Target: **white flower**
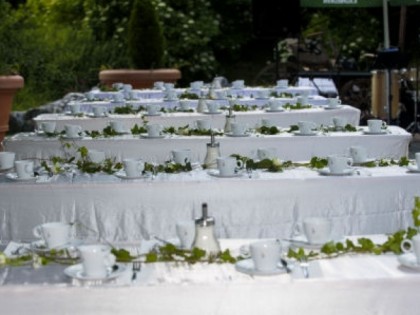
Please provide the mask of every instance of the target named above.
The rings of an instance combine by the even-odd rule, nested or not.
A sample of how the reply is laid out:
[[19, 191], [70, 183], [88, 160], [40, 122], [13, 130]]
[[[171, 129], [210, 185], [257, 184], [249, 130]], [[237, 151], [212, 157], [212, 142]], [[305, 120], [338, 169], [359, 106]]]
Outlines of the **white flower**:
[[6, 264], [7, 257], [6, 256], [3, 252], [0, 252], [0, 265], [2, 265]]
[[37, 269], [41, 267], [42, 265], [42, 258], [38, 255], [34, 254], [32, 258], [32, 264], [34, 269]]

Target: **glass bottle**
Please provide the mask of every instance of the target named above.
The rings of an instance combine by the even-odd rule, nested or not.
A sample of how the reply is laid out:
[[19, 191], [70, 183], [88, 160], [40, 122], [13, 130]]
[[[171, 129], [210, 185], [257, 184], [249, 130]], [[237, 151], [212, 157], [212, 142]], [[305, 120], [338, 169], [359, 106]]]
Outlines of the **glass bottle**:
[[220, 251], [220, 246], [215, 234], [214, 228], [215, 224], [215, 218], [208, 216], [208, 208], [207, 203], [202, 203], [202, 217], [195, 220], [195, 236], [192, 248], [196, 247], [206, 251], [206, 256], [212, 255], [217, 255]]

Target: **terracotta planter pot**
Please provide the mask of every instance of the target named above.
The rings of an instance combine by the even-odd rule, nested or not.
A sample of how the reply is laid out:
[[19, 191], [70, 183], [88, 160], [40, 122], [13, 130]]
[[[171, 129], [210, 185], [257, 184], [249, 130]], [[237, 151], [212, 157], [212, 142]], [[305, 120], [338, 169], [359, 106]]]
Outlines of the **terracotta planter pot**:
[[2, 142], [6, 134], [9, 129], [9, 117], [12, 107], [13, 98], [17, 91], [24, 86], [24, 78], [18, 75], [12, 75], [10, 76], [0, 76], [0, 143]]
[[114, 83], [120, 83], [130, 84], [136, 89], [149, 88], [153, 87], [154, 82], [158, 81], [162, 81], [166, 83], [176, 83], [181, 77], [181, 72], [176, 69], [158, 69], [152, 70], [118, 69], [113, 70], [106, 70], [100, 71], [99, 75], [100, 83], [110, 87]]

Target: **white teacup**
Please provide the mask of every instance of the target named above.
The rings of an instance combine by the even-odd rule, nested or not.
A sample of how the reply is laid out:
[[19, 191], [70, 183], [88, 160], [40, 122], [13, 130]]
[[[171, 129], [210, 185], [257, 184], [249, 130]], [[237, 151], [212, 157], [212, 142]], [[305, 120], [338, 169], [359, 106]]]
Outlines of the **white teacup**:
[[344, 126], [345, 128], [347, 122], [345, 118], [341, 117], [334, 117], [332, 118], [333, 122], [333, 123], [335, 127], [335, 128], [340, 129], [344, 129]]
[[160, 112], [160, 108], [161, 109], [159, 105], [148, 104], [147, 107], [146, 105], [148, 115], [156, 115]]
[[328, 98], [328, 105], [330, 108], [334, 108], [339, 106], [340, 104], [341, 106], [341, 100], [337, 98]]
[[86, 99], [89, 101], [94, 101], [95, 99], [95, 93], [94, 93], [90, 91], [90, 92], [85, 93]]
[[163, 86], [164, 84], [164, 89], [168, 91], [169, 90], [174, 90], [174, 83], [164, 83]]
[[261, 122], [262, 126], [267, 127], [271, 127], [276, 126], [276, 124], [273, 120], [264, 118], [264, 119], [261, 120]]
[[256, 93], [256, 97], [262, 99], [268, 98], [269, 96], [270, 91], [266, 89], [260, 89], [262, 90], [257, 90]]
[[147, 132], [149, 137], [157, 137], [161, 136], [161, 134], [163, 130], [163, 126], [159, 124], [149, 124], [146, 126]]
[[231, 125], [232, 134], [236, 136], [238, 136], [245, 135], [247, 130], [247, 125], [242, 123], [236, 122], [232, 122]]
[[124, 83], [120, 82], [116, 82], [112, 84], [112, 88], [117, 89], [115, 90], [119, 90], [123, 89], [124, 85]]
[[171, 101], [172, 100], [176, 100], [177, 98], [177, 94], [175, 89], [166, 89], [165, 92], [165, 97], [166, 99]]
[[172, 150], [173, 161], [178, 164], [183, 164], [183, 165], [191, 161], [191, 159], [192, 153], [190, 149], [175, 149], [177, 150]]
[[275, 240], [268, 240], [264, 241], [260, 241], [250, 244], [250, 251], [252, 259], [254, 264], [254, 268], [259, 271], [267, 272], [271, 271], [276, 270], [279, 263], [280, 262], [282, 246], [280, 241]]
[[81, 112], [81, 105], [78, 103], [72, 103], [68, 105], [70, 109], [71, 114], [75, 114], [74, 115], [82, 113]]
[[124, 100], [124, 94], [120, 92], [116, 93], [113, 96], [113, 100], [116, 102], [123, 102]]
[[282, 80], [277, 80], [277, 82], [276, 83], [278, 88], [287, 88], [289, 83], [287, 79], [280, 79]]
[[418, 234], [411, 239], [406, 239], [402, 241], [401, 246], [401, 250], [405, 253], [413, 253], [416, 257], [417, 260], [417, 264], [420, 264], [420, 235]]
[[232, 82], [232, 88], [237, 89], [243, 89], [245, 86], [245, 81], [243, 80], [236, 80]]
[[91, 161], [95, 163], [100, 163], [104, 162], [105, 158], [105, 152], [96, 150], [88, 150], [88, 156]]
[[302, 105], [307, 105], [308, 103], [308, 97], [305, 95], [301, 95], [296, 97], [296, 102], [301, 104]]
[[233, 176], [237, 170], [241, 169], [243, 166], [243, 162], [233, 157], [220, 157], [218, 158], [217, 159], [217, 167], [219, 171], [220, 176]]
[[219, 104], [216, 102], [209, 101], [207, 102], [208, 112], [211, 113], [217, 113], [219, 109]]
[[180, 221], [176, 222], [176, 232], [178, 239], [179, 239], [181, 248], [186, 249], [191, 249], [194, 240], [195, 234], [195, 225], [194, 221], [190, 220], [192, 221]]
[[128, 95], [129, 99], [133, 100], [137, 100], [138, 99], [138, 95], [137, 91], [132, 90], [130, 91], [129, 91]]
[[190, 83], [190, 88], [193, 90], [199, 90], [201, 89], [203, 85], [203, 81], [195, 81]]
[[330, 155], [329, 157], [328, 155], [328, 165], [329, 169], [332, 174], [342, 174], [346, 169], [350, 168], [353, 164], [353, 159], [345, 156], [334, 155]]
[[29, 160], [19, 160], [14, 162], [14, 165], [18, 178], [25, 179], [31, 178], [34, 177], [34, 162]]
[[158, 81], [154, 82], [154, 89], [158, 89], [163, 90], [164, 88], [164, 82], [162, 81]]
[[127, 130], [123, 122], [122, 121], [112, 120], [114, 121], [110, 121], [109, 123], [112, 129], [117, 133], [123, 133], [127, 131]]
[[198, 130], [205, 131], [211, 129], [211, 122], [210, 120], [200, 119], [195, 121], [196, 125], [196, 126]]
[[[420, 170], [420, 153], [418, 152], [419, 153], [415, 153], [415, 158], [418, 170], [419, 168]], [[0, 160], [0, 166], [1, 164], [1, 158]]]
[[80, 136], [79, 133], [83, 132], [82, 131], [82, 127], [78, 125], [66, 124], [64, 127], [66, 135], [69, 138], [76, 138]]
[[14, 165], [14, 163], [16, 155], [14, 152], [10, 152], [2, 151], [4, 152], [0, 152], [0, 170], [4, 170], [12, 168]]
[[370, 132], [375, 133], [379, 133], [383, 130], [381, 129], [386, 127], [386, 122], [379, 119], [370, 119], [367, 121], [368, 127]]
[[257, 151], [257, 155], [260, 160], [268, 159], [272, 159], [276, 157], [277, 157], [277, 149], [275, 148], [258, 148]]
[[226, 99], [227, 97], [227, 91], [225, 90], [216, 90], [214, 91], [215, 97], [215, 98], [220, 100], [222, 99]]
[[301, 134], [312, 134], [317, 127], [316, 123], [308, 121], [299, 121], [298, 124], [299, 130]]
[[179, 103], [180, 107], [180, 109], [185, 111], [186, 110], [190, 110], [190, 102], [189, 102], [185, 100], [181, 100]]
[[106, 111], [106, 108], [102, 106], [95, 106], [91, 109], [93, 110], [93, 115], [96, 117], [100, 117], [104, 115]]
[[103, 245], [85, 245], [77, 247], [81, 255], [83, 267], [83, 272], [86, 277], [95, 278], [104, 278], [110, 273], [111, 269], [115, 262], [115, 257], [110, 251], [110, 247]]
[[311, 217], [313, 218], [307, 218], [303, 220], [303, 228], [305, 235], [307, 239], [310, 244], [323, 244], [331, 240], [332, 223], [329, 219], [323, 218]]
[[54, 121], [50, 121], [46, 122], [41, 122], [41, 129], [46, 133], [55, 133], [56, 129], [56, 122]]
[[145, 168], [145, 162], [140, 159], [124, 159], [123, 162], [125, 172], [128, 177], [137, 177], [141, 176]]
[[35, 237], [40, 238], [44, 240], [46, 245], [48, 249], [56, 248], [68, 244], [71, 238], [71, 225], [67, 223], [59, 222], [48, 222], [50, 223], [45, 223], [37, 226], [33, 229], [33, 233]]
[[123, 87], [124, 92], [128, 92], [127, 93], [131, 91], [132, 91], [133, 88], [131, 84], [124, 84]]
[[274, 111], [279, 110], [282, 108], [283, 103], [282, 101], [273, 99], [269, 101], [269, 106], [270, 110]]
[[353, 146], [348, 150], [350, 150], [350, 154], [352, 158], [354, 163], [364, 163], [367, 159], [367, 151], [365, 147], [359, 146]]

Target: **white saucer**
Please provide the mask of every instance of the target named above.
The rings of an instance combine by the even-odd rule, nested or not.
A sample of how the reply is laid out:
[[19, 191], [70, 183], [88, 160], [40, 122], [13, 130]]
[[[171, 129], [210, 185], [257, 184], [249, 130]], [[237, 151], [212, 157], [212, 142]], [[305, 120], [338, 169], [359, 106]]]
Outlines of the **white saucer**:
[[379, 132], [372, 132], [367, 130], [362, 132], [364, 133], [362, 134], [371, 135], [383, 135], [387, 134], [387, 130], [383, 130]]
[[420, 265], [417, 261], [417, 260], [416, 256], [412, 253], [407, 253], [397, 256], [397, 258], [398, 260], [402, 266], [415, 270], [420, 271]]
[[343, 107], [343, 105], [339, 105], [334, 107], [328, 106], [324, 106], [323, 108], [327, 110], [339, 109]]
[[248, 137], [251, 135], [248, 133], [237, 135], [230, 132], [229, 133], [225, 133], [226, 136], [231, 137]]
[[62, 139], [71, 140], [79, 140], [83, 138], [83, 136], [73, 137], [69, 137], [66, 135], [61, 136], [64, 138]]
[[93, 113], [88, 113], [87, 116], [91, 118], [102, 118], [107, 117], [107, 114], [104, 113], [98, 116]]
[[83, 266], [84, 265], [80, 264], [73, 265], [64, 269], [64, 273], [68, 276], [75, 279], [86, 281], [91, 281], [100, 280], [105, 281], [117, 278], [118, 277], [126, 270], [126, 266], [122, 264], [117, 263], [118, 269], [114, 271], [115, 270], [109, 271], [109, 273], [104, 277], [90, 277], [85, 275], [83, 271]]
[[282, 274], [286, 273], [286, 271], [281, 265], [277, 265], [276, 269], [269, 271], [260, 271], [255, 269], [253, 260], [251, 259], [244, 259], [246, 260], [241, 260], [236, 263], [235, 265], [235, 269], [240, 272], [251, 275], [260, 276], [269, 276]]
[[113, 174], [119, 178], [128, 180], [137, 179], [142, 179], [150, 177], [148, 174], [140, 175], [141, 176], [137, 176], [131, 177], [133, 176], [127, 176], [125, 171], [123, 170], [120, 171]]
[[353, 175], [354, 171], [353, 169], [346, 169], [341, 173], [331, 173], [331, 171], [327, 168], [323, 168], [325, 169], [318, 170], [319, 174], [325, 176], [348, 176]]
[[214, 112], [205, 111], [202, 113], [209, 115], [214, 115], [224, 113], [222, 111], [218, 111]]
[[73, 113], [69, 111], [68, 111], [64, 113], [65, 115], [70, 116], [76, 116], [74, 117], [79, 116], [83, 116], [84, 114], [83, 112], [75, 113]]
[[141, 134], [140, 137], [146, 139], [160, 139], [165, 137], [164, 135], [154, 136], [150, 136], [147, 134]]
[[254, 99], [259, 100], [268, 100], [271, 98], [267, 97], [257, 97]]
[[209, 170], [207, 173], [212, 176], [220, 178], [233, 178], [240, 177], [244, 174], [242, 172], [236, 173], [232, 175], [220, 175], [219, 170]]
[[149, 116], [152, 117], [156, 116], [160, 116], [163, 114], [160, 112], [156, 112], [158, 113], [152, 114], [146, 113], [145, 116]]
[[286, 110], [282, 109], [275, 109], [277, 110], [270, 109], [266, 109], [266, 112], [273, 113], [279, 112], [283, 112]]
[[[306, 249], [315, 250], [320, 250], [324, 244], [328, 242], [328, 241], [324, 243], [319, 244], [315, 243], [309, 243], [307, 239], [304, 235], [300, 235], [291, 239], [285, 240], [290, 243], [291, 246], [298, 247], [302, 247]], [[329, 241], [339, 242], [342, 240], [331, 240]]]
[[69, 241], [69, 243], [53, 248], [47, 248], [44, 240], [38, 240], [30, 243], [30, 248], [31, 246], [32, 250], [38, 253], [47, 253], [51, 251], [52, 250], [61, 250], [66, 249], [75, 248], [83, 243], [83, 241], [78, 239], [74, 239]]
[[298, 130], [296, 130], [292, 132], [294, 135], [299, 136], [313, 136], [318, 135], [318, 132], [316, 131], [309, 133], [302, 133]]
[[21, 182], [25, 182], [36, 181], [37, 177], [38, 176], [34, 176], [27, 178], [19, 178], [17, 175], [17, 173], [7, 173], [6, 176], [9, 179], [13, 181]]
[[409, 165], [407, 166], [408, 172], [413, 173], [420, 173], [420, 169], [416, 166], [418, 165]]

